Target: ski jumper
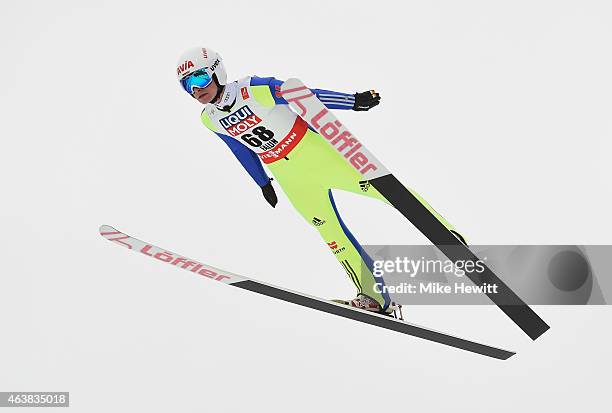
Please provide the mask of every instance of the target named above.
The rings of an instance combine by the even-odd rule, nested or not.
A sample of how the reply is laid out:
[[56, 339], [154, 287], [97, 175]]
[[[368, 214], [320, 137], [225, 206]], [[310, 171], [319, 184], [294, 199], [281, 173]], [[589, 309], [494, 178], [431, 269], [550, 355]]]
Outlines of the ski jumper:
[[[283, 82], [272, 77], [264, 78], [253, 76], [226, 85], [219, 103], [206, 105], [201, 115], [202, 122], [225, 142], [256, 183], [261, 187], [269, 183], [269, 178], [263, 168], [262, 163], [267, 166], [295, 208], [320, 234], [358, 291], [373, 298], [386, 310], [391, 305], [389, 294], [379, 292], [384, 280], [372, 274], [373, 262], [343, 222], [332, 196], [332, 189], [340, 189], [389, 202], [373, 187], [320, 135], [313, 131], [305, 121], [290, 109], [279, 93]], [[353, 109], [354, 95], [318, 89], [311, 90], [329, 109]], [[422, 203], [448, 228], [453, 228], [420, 197], [415, 194]]]

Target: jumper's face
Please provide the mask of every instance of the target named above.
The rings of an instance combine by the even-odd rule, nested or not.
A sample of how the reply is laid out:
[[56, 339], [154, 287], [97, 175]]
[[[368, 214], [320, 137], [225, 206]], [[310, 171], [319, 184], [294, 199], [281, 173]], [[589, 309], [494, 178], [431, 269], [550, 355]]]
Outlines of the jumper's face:
[[211, 102], [215, 97], [217, 95], [218, 89], [216, 82], [213, 81], [207, 86], [203, 88], [193, 86], [193, 93], [190, 95], [193, 97], [199, 102], [203, 104], [207, 104]]
[[217, 94], [218, 90], [217, 82], [215, 80], [214, 75], [209, 74], [208, 67], [205, 67], [194, 71], [180, 79], [180, 83], [184, 90], [201, 103], [206, 104], [211, 102]]

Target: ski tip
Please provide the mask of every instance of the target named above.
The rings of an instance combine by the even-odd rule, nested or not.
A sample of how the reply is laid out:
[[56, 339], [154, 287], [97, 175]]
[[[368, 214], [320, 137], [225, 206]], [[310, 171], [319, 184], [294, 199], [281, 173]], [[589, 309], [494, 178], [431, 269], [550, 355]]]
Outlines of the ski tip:
[[297, 88], [301, 88], [305, 87], [303, 83], [300, 79], [294, 78], [290, 78], [286, 80], [285, 80], [281, 86], [281, 93], [287, 92]]
[[99, 228], [99, 233], [104, 236], [106, 234], [110, 233], [114, 233], [119, 232], [114, 228], [108, 225], [101, 225]]

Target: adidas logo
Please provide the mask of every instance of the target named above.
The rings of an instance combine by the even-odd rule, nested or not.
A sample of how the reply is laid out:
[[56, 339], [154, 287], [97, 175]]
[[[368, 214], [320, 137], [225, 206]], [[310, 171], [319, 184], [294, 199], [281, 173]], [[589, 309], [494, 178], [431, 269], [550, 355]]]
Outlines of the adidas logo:
[[318, 226], [320, 226], [326, 223], [326, 221], [324, 220], [322, 220], [316, 217], [313, 217], [312, 221], [313, 225]]
[[359, 181], [359, 183], [360, 187], [363, 192], [367, 192], [371, 184], [366, 180], [362, 181]]

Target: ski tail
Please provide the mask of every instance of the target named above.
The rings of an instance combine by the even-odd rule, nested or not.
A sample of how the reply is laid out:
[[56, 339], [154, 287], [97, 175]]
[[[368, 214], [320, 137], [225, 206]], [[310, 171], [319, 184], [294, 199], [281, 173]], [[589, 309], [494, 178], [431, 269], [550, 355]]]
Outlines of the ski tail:
[[264, 283], [253, 279], [223, 270], [183, 256], [132, 237], [104, 224], [100, 229], [100, 234], [106, 239], [124, 247], [152, 258], [216, 281], [273, 298], [374, 326], [416, 337], [459, 349], [498, 359], [505, 360], [513, 356], [514, 352], [464, 339], [405, 322], [386, 316], [347, 306], [298, 292]]
[[[452, 261], [476, 262], [480, 259], [468, 248], [437, 219], [423, 205], [395, 176], [390, 174], [370, 180], [371, 184], [392, 203], [399, 212], [407, 218], [435, 245]], [[543, 320], [525, 303], [487, 266], [483, 265], [484, 271], [480, 273], [466, 271], [466, 275], [478, 286], [487, 285], [497, 285], [497, 293], [488, 294], [495, 304], [534, 341], [551, 327]]]
[[285, 289], [275, 287], [251, 280], [235, 283], [235, 286], [264, 295], [310, 308], [368, 324], [446, 345], [495, 358], [505, 360], [516, 353], [510, 351], [493, 347], [442, 333], [397, 320], [388, 316], [381, 315], [363, 310], [293, 292]]

